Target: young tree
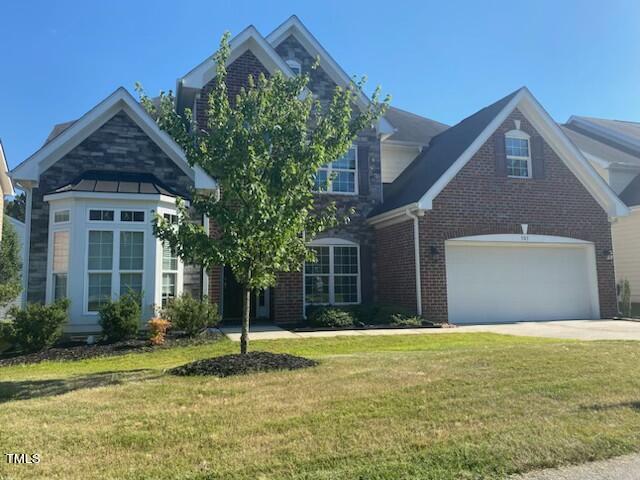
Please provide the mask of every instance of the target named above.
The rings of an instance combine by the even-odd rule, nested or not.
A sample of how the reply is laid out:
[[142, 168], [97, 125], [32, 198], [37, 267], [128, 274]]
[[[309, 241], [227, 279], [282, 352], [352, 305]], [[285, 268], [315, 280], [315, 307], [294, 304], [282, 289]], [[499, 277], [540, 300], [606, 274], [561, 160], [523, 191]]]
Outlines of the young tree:
[[24, 223], [25, 219], [26, 201], [26, 196], [24, 192], [17, 195], [10, 201], [5, 204], [5, 214], [18, 220]]
[[208, 216], [221, 234], [213, 239], [203, 227], [189, 221], [190, 211], [179, 203], [180, 222], [177, 227], [157, 217], [155, 227], [156, 235], [171, 246], [184, 261], [201, 265], [206, 269], [223, 264], [229, 267], [243, 288], [243, 316], [240, 352], [247, 353], [251, 292], [275, 285], [277, 273], [299, 270], [305, 260], [314, 261], [314, 254], [305, 246], [316, 234], [349, 219], [339, 219], [333, 204], [321, 209], [314, 204], [315, 173], [321, 165], [329, 163], [346, 153], [359, 131], [370, 128], [387, 107], [389, 99], [379, 103], [377, 89], [368, 108], [358, 111], [353, 106], [365, 82], [365, 78], [347, 88], [336, 88], [329, 105], [322, 105], [306, 88], [309, 81], [307, 74], [287, 79], [282, 73], [248, 79], [248, 86], [230, 100], [226, 85], [226, 65], [229, 55], [228, 33], [224, 35], [215, 56], [216, 76], [208, 101], [206, 129], [198, 129], [189, 110], [182, 115], [175, 111], [173, 94], [162, 94], [157, 105], [137, 86], [143, 104], [164, 131], [170, 134], [183, 149], [190, 164], [199, 166], [218, 181], [222, 193], [220, 199], [211, 194], [194, 193], [190, 210]]
[[20, 257], [20, 246], [18, 236], [10, 222], [5, 220], [2, 229], [2, 238], [0, 241], [0, 307], [4, 306], [16, 299], [21, 290], [21, 273], [22, 263]]

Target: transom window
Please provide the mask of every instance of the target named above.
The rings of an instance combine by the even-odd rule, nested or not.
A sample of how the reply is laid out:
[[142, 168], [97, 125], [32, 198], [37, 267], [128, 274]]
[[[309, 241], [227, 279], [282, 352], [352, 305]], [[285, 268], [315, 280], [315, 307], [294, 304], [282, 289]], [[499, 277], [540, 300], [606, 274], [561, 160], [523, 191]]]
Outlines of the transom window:
[[359, 274], [358, 247], [350, 245], [324, 245], [309, 247], [316, 252], [317, 262], [305, 262], [305, 301], [306, 305], [323, 304], [352, 304], [359, 303]]
[[89, 212], [89, 221], [114, 221], [114, 210], [109, 210], [91, 209]]
[[505, 147], [507, 175], [511, 177], [522, 178], [530, 178], [531, 174], [531, 160], [529, 138], [524, 132], [518, 131], [506, 133], [505, 140]]
[[65, 223], [69, 222], [70, 218], [70, 211], [68, 210], [61, 210], [54, 212], [54, 223]]
[[122, 210], [120, 213], [120, 222], [145, 222], [145, 211], [140, 211]]
[[357, 148], [353, 145], [343, 156], [327, 165], [323, 165], [316, 174], [315, 179], [315, 190], [319, 192], [353, 194], [357, 193]]

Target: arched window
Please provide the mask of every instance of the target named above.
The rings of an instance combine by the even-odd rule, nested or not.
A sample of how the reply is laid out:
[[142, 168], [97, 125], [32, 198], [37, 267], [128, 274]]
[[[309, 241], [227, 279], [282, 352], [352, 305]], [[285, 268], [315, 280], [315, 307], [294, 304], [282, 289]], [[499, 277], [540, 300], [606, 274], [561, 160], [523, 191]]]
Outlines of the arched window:
[[506, 163], [507, 175], [516, 178], [531, 178], [532, 174], [530, 139], [529, 135], [520, 130], [511, 130], [505, 134], [505, 143]]
[[301, 65], [298, 61], [291, 59], [286, 61], [287, 64], [296, 76], [301, 74]]
[[353, 242], [336, 238], [323, 238], [311, 242], [308, 247], [316, 253], [316, 262], [306, 262], [304, 269], [304, 283], [305, 305], [337, 305], [356, 304], [360, 302], [360, 272], [359, 245]]

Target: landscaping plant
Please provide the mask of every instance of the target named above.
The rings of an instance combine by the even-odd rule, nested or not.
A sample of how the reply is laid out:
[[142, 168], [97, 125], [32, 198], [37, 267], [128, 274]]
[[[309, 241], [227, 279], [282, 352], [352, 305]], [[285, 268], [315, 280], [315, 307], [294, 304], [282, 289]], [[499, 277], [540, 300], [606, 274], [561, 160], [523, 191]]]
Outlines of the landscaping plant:
[[69, 302], [66, 298], [49, 305], [35, 304], [29, 304], [23, 309], [15, 307], [10, 310], [9, 314], [14, 320], [10, 323], [4, 323], [0, 331], [0, 335], [4, 336], [4, 341], [12, 345], [14, 349], [28, 353], [38, 351], [51, 346], [62, 336], [63, 325], [67, 322]]
[[152, 345], [163, 345], [165, 342], [167, 330], [170, 328], [171, 324], [168, 320], [159, 317], [155, 317], [148, 321], [149, 333], [149, 339]]
[[161, 316], [171, 322], [172, 328], [183, 332], [190, 336], [196, 335], [208, 327], [214, 327], [218, 325], [220, 320], [217, 305], [209, 302], [207, 296], [200, 300], [193, 298], [189, 293], [185, 293], [181, 296], [171, 300], [161, 312]]
[[190, 207], [198, 219], [205, 214], [220, 232], [213, 238], [203, 226], [190, 222], [190, 211], [179, 201], [179, 221], [177, 227], [156, 216], [155, 233], [163, 241], [168, 242], [181, 258], [190, 264], [199, 264], [206, 270], [216, 265], [227, 265], [243, 288], [243, 316], [240, 353], [247, 353], [251, 292], [275, 285], [278, 272], [300, 271], [304, 261], [314, 261], [316, 256], [306, 246], [318, 233], [339, 224], [339, 217], [346, 218], [350, 212], [338, 215], [334, 203], [319, 208], [314, 202], [315, 176], [318, 168], [339, 158], [348, 151], [358, 132], [371, 127], [386, 108], [388, 101], [380, 102], [377, 89], [366, 109], [355, 110], [354, 106], [366, 80], [355, 81], [347, 88], [336, 88], [332, 100], [323, 106], [308, 90], [309, 75], [287, 77], [279, 71], [270, 76], [249, 77], [248, 84], [235, 98], [231, 98], [226, 86], [227, 74], [226, 66], [231, 51], [226, 33], [214, 58], [216, 73], [207, 101], [206, 125], [196, 126], [188, 108], [183, 114], [176, 112], [174, 95], [161, 93], [158, 103], [146, 96], [138, 84], [142, 104], [161, 127], [182, 147], [190, 164], [201, 168], [219, 183], [221, 198], [213, 192], [195, 192]]
[[311, 325], [316, 327], [335, 328], [346, 328], [353, 327], [355, 323], [355, 319], [351, 312], [349, 311], [337, 308], [322, 308], [315, 310], [309, 315], [308, 320]]
[[114, 342], [135, 336], [139, 329], [141, 318], [140, 295], [133, 292], [122, 294], [119, 299], [107, 303], [99, 310], [99, 323], [102, 328], [103, 336], [110, 342]]

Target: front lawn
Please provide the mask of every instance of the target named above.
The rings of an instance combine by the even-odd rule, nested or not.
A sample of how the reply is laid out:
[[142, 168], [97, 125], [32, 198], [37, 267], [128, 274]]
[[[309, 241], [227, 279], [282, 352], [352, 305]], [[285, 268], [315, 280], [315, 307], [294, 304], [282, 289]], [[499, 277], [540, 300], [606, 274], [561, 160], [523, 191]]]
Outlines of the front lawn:
[[0, 453], [40, 453], [39, 465], [8, 465], [0, 458], [0, 478], [121, 479], [444, 479], [502, 478], [505, 474], [567, 463], [578, 463], [640, 450], [640, 344], [632, 342], [579, 342], [479, 334], [444, 334], [377, 337], [349, 337], [253, 342], [251, 348], [308, 356], [321, 361], [317, 368], [225, 378], [174, 377], [163, 373], [164, 369], [201, 358], [235, 352], [239, 346], [228, 341], [118, 357], [0, 368]]

